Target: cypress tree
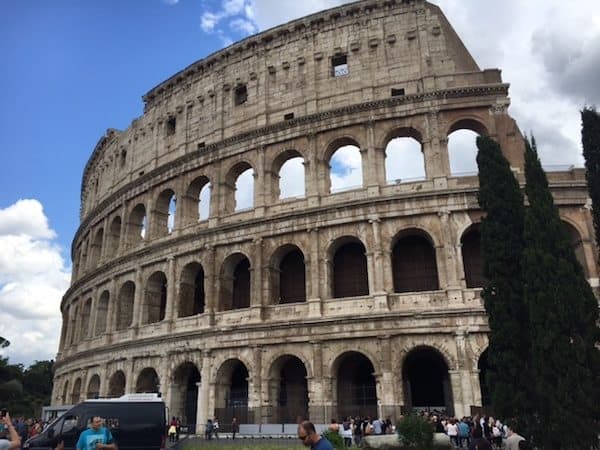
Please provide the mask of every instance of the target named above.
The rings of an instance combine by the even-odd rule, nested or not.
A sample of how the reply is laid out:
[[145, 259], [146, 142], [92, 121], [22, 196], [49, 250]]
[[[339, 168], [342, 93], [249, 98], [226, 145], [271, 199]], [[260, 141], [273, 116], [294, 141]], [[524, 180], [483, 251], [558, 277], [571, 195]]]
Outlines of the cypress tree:
[[531, 340], [532, 368], [530, 381], [534, 389], [533, 400], [536, 415], [535, 432], [536, 441], [544, 450], [582, 449], [589, 448], [597, 442], [599, 409], [600, 400], [598, 387], [595, 383], [599, 368], [599, 354], [595, 345], [598, 341], [598, 304], [571, 247], [567, 232], [562, 223], [548, 186], [548, 181], [540, 163], [533, 139], [532, 144], [526, 142], [525, 160], [526, 192], [530, 205], [526, 213], [524, 234], [525, 238], [525, 248], [523, 261], [526, 302], [529, 308], [529, 323]]
[[585, 160], [587, 181], [589, 194], [592, 201], [592, 213], [595, 232], [596, 243], [600, 246], [600, 116], [594, 108], [584, 108], [581, 113], [582, 127], [582, 139], [583, 153]]
[[529, 341], [528, 332], [528, 311], [524, 302], [521, 263], [524, 245], [523, 236], [525, 214], [524, 201], [520, 188], [498, 143], [489, 137], [478, 137], [477, 142], [478, 149], [479, 185], [478, 202], [486, 215], [481, 224], [481, 249], [484, 261], [484, 272], [487, 282], [482, 292], [482, 296], [487, 314], [490, 328], [488, 354], [489, 367], [486, 381], [491, 392], [492, 404], [495, 414], [502, 418], [516, 417], [525, 421], [530, 403], [528, 388]]

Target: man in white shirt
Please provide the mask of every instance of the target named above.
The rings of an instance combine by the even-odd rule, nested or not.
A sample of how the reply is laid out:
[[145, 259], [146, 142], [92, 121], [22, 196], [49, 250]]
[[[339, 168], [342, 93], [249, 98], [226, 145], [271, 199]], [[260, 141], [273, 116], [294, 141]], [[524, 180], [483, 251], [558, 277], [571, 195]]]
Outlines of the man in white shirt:
[[519, 450], [519, 442], [526, 439], [520, 435], [513, 430], [514, 424], [509, 424], [507, 428], [507, 437], [505, 443], [506, 445], [505, 450]]
[[0, 450], [12, 450], [19, 449], [21, 445], [21, 441], [19, 435], [14, 427], [9, 415], [7, 411], [1, 420], [4, 426], [8, 431], [9, 435], [9, 439], [0, 439]]

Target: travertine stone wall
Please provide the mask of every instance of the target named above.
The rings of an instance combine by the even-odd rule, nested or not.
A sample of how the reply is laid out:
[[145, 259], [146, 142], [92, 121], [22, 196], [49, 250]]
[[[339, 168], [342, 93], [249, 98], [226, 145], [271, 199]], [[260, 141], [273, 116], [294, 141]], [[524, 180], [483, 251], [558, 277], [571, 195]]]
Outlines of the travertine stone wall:
[[[421, 349], [432, 349], [447, 370], [446, 407], [459, 416], [482, 404], [478, 364], [487, 344], [487, 323], [477, 287], [469, 286], [465, 270], [470, 253], [461, 244], [482, 217], [476, 200], [477, 176], [457, 177], [450, 174], [447, 136], [457, 129], [468, 129], [497, 138], [521, 182], [523, 141], [515, 123], [508, 114], [508, 85], [503, 83], [498, 70], [480, 70], [438, 8], [424, 1], [361, 1], [300, 19], [248, 38], [187, 67], [144, 95], [145, 112], [124, 131], [109, 129], [96, 146], [83, 174], [80, 226], [72, 243], [73, 281], [62, 302], [63, 325], [52, 402], [65, 405], [85, 396], [133, 392], [149, 383], [161, 391], [174, 414], [185, 415], [186, 373], [196, 373], [197, 416], [186, 421], [201, 424], [221, 406], [234, 366], [243, 364], [248, 374], [248, 407], [255, 411], [253, 422], [272, 422], [282, 358], [294, 357], [305, 370], [309, 415], [319, 423], [340, 412], [343, 393], [337, 392], [341, 363], [362, 354], [372, 365], [378, 415], [397, 415], [408, 403], [405, 358]], [[550, 185], [591, 283], [597, 285], [598, 276], [584, 172], [574, 169], [549, 174]], [[433, 249], [438, 290], [397, 293], [394, 284], [394, 247], [405, 236], [423, 237]], [[385, 149], [395, 137], [411, 137], [421, 142], [426, 180], [386, 185]], [[368, 295], [335, 298], [336, 255], [348, 242], [363, 245]], [[362, 160], [363, 184], [355, 190], [330, 193], [329, 162], [335, 150], [348, 143], [359, 147]], [[278, 291], [282, 260], [292, 249], [301, 251], [305, 272], [306, 301], [282, 304]], [[284, 162], [297, 155], [305, 160], [305, 196], [279, 200], [279, 171]], [[234, 211], [235, 178], [248, 167], [254, 170], [254, 204], [250, 210]], [[230, 309], [239, 260], [249, 262], [248, 308]], [[198, 194], [206, 183], [211, 185], [210, 216], [198, 221]], [[192, 297], [198, 279], [202, 285], [203, 311], [193, 315], [181, 302]], [[346, 56], [348, 75], [333, 77], [332, 58]], [[172, 195], [178, 200], [173, 229], [168, 231], [168, 202]], [[236, 106], [236, 89], [246, 86], [247, 101]], [[392, 96], [391, 89], [404, 89], [404, 94]], [[147, 232], [139, 236], [143, 216]]]

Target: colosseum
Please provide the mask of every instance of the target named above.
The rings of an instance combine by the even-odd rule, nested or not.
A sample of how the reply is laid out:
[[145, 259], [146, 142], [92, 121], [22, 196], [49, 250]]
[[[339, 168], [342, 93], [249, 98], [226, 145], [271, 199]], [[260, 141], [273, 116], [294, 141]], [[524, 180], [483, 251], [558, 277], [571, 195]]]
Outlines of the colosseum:
[[[498, 69], [481, 70], [439, 8], [423, 0], [365, 0], [317, 13], [251, 36], [190, 65], [144, 94], [144, 113], [125, 130], [110, 129], [99, 140], [84, 170], [81, 189], [80, 225], [72, 243], [73, 277], [61, 305], [63, 324], [54, 382], [52, 405], [74, 404], [87, 397], [107, 397], [136, 392], [161, 392], [171, 414], [196, 427], [217, 415], [224, 427], [235, 415], [241, 423], [283, 426], [307, 415], [317, 424], [348, 415], [392, 416], [413, 408], [436, 408], [461, 416], [489, 402], [482, 378], [486, 371], [487, 321], [479, 291], [483, 281], [478, 225], [482, 215], [477, 202], [477, 173], [456, 173], [452, 160], [474, 158], [474, 145], [452, 149], [453, 134], [464, 130], [498, 140], [517, 177], [523, 182], [522, 135], [508, 111], [508, 88]], [[599, 283], [584, 170], [565, 167], [549, 172], [550, 186], [591, 285]], [[338, 188], [339, 151], [357, 160], [357, 185]], [[412, 173], [396, 176], [410, 152]]]

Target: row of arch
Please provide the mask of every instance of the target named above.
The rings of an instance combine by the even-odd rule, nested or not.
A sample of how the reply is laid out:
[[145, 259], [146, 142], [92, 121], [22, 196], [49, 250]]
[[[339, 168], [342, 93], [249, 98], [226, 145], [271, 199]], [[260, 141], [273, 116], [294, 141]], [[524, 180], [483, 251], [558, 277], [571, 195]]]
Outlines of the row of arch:
[[[168, 301], [174, 305], [174, 318], [182, 318], [206, 313], [208, 303], [206, 284], [211, 282], [201, 263], [196, 261], [185, 264], [176, 282], [175, 299], [168, 298], [168, 278], [164, 271], [158, 270], [149, 275], [140, 287], [132, 280], [125, 281], [119, 288], [110, 310], [111, 293], [107, 290], [102, 291], [94, 307], [92, 297], [75, 306], [71, 314], [67, 313], [65, 340], [67, 346], [82, 339], [98, 336], [104, 333], [126, 329], [136, 323], [142, 325], [160, 322], [166, 318]], [[393, 285], [390, 290], [396, 293], [435, 291], [440, 289], [439, 275], [436, 249], [430, 236], [422, 230], [402, 230], [394, 240], [390, 253]], [[328, 270], [329, 290], [331, 298], [344, 298], [370, 295], [367, 251], [362, 241], [356, 237], [346, 236], [333, 242], [328, 250]], [[282, 304], [303, 302], [307, 300], [307, 270], [304, 253], [296, 245], [288, 244], [276, 250], [269, 259], [268, 304]], [[225, 257], [218, 275], [218, 290], [211, 306], [213, 311], [224, 311], [248, 308], [252, 302], [252, 263], [248, 255], [238, 252]], [[485, 282], [482, 263], [479, 228], [476, 224], [465, 231], [460, 240], [466, 288], [481, 288]], [[587, 274], [582, 241], [576, 229], [565, 221], [565, 226], [569, 232], [578, 259]], [[141, 289], [139, 317], [134, 317], [136, 289]]]
[[[102, 259], [110, 259], [118, 253], [119, 249], [138, 245], [143, 241], [168, 235], [174, 230], [208, 219], [216, 208], [221, 214], [245, 210], [253, 207], [257, 190], [254, 185], [254, 180], [259, 174], [251, 161], [239, 161], [228, 170], [223, 183], [218, 183], [220, 199], [214, 198], [213, 185], [208, 176], [202, 175], [192, 180], [184, 190], [166, 186], [149, 204], [141, 202], [134, 205], [125, 216], [118, 215], [112, 218], [106, 229], [102, 227], [98, 228], [91, 237], [81, 244], [76, 254], [74, 264], [77, 274], [80, 268], [95, 268]], [[412, 128], [403, 128], [389, 133], [385, 147], [385, 183], [392, 184], [421, 180], [427, 178], [420, 131]], [[331, 193], [363, 186], [363, 149], [355, 138], [343, 137], [329, 144], [324, 160], [328, 173], [326, 191]], [[266, 177], [271, 179], [271, 197], [281, 200], [306, 196], [305, 180], [308, 175], [304, 156], [298, 150], [286, 150], [275, 157]], [[488, 134], [483, 124], [472, 120], [464, 120], [454, 125], [449, 135], [448, 146], [450, 155], [459, 155], [450, 159], [450, 168], [456, 168], [453, 173], [476, 173], [475, 155], [477, 151], [475, 140], [478, 133]]]
[[[402, 385], [403, 401], [404, 408], [433, 408], [453, 412], [453, 395], [449, 372], [451, 366], [442, 353], [433, 347], [422, 345], [411, 349], [403, 359], [399, 376], [395, 377]], [[317, 399], [332, 402], [334, 417], [344, 417], [357, 414], [374, 417], [378, 415], [378, 406], [381, 402], [377, 391], [378, 376], [370, 357], [360, 351], [352, 350], [341, 354], [335, 359], [331, 368], [331, 388], [324, 391], [330, 393], [331, 397]], [[269, 420], [273, 423], [293, 423], [298, 416], [309, 417], [311, 401], [308, 381], [311, 376], [304, 361], [294, 354], [283, 354], [273, 361], [268, 371], [266, 382], [268, 399], [262, 404], [268, 404], [272, 412]], [[151, 366], [141, 370], [129, 388], [132, 392], [145, 393], [159, 392], [168, 384], [170, 388], [171, 415], [180, 415], [186, 425], [195, 423], [197, 415], [199, 386], [203, 382], [199, 368], [191, 361], [186, 361], [175, 367], [167, 383], [161, 382], [158, 372]], [[241, 359], [233, 358], [225, 361], [215, 372], [215, 379], [209, 382], [214, 388], [214, 412], [222, 421], [235, 415], [244, 422], [253, 421], [248, 414], [250, 385], [253, 381], [250, 368]], [[107, 397], [118, 397], [126, 393], [126, 375], [121, 369], [110, 375], [106, 392]], [[62, 387], [62, 402], [74, 404], [82, 400], [82, 378], [76, 378], [71, 387], [67, 380]], [[481, 388], [481, 398], [487, 402], [488, 396], [485, 381], [487, 366], [487, 352], [483, 352], [477, 362]], [[100, 377], [95, 373], [90, 379], [84, 394], [88, 399], [100, 396]]]

